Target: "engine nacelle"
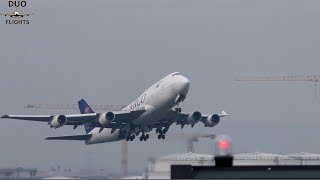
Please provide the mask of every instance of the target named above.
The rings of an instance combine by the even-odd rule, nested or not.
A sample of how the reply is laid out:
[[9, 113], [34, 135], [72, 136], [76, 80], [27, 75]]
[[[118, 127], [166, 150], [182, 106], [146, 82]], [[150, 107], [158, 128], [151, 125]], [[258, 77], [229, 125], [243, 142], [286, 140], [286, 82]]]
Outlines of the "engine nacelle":
[[67, 119], [66, 116], [62, 115], [56, 115], [56, 117], [55, 115], [50, 123], [50, 127], [53, 128], [58, 128], [66, 124], [67, 123]]
[[193, 125], [195, 124], [202, 119], [202, 114], [198, 111], [197, 111], [190, 113], [188, 116], [187, 121], [188, 123]]
[[99, 123], [104, 126], [105, 125], [109, 124], [111, 121], [115, 120], [115, 114], [112, 112], [108, 112], [100, 114], [99, 119]]
[[212, 127], [216, 125], [220, 122], [220, 116], [216, 114], [211, 114], [213, 115], [209, 115], [204, 123], [205, 127]]

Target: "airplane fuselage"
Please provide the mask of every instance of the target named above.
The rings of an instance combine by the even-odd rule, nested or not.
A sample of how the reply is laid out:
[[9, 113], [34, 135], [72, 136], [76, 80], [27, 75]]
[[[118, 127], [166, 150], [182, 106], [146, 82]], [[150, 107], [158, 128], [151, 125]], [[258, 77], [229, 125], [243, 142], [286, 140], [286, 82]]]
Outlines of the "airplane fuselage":
[[[133, 111], [138, 108], [145, 108], [145, 112], [137, 118], [132, 121], [132, 125], [139, 127], [144, 131], [148, 129], [148, 125], [152, 125], [156, 123], [162, 119], [172, 108], [185, 99], [190, 87], [190, 81], [180, 73], [176, 72], [168, 75], [148, 88], [140, 97], [121, 110], [126, 111]], [[99, 134], [99, 128], [95, 128], [88, 134], [92, 134], [91, 138], [87, 139], [85, 144], [93, 144], [107, 142], [118, 141], [124, 139], [119, 137], [119, 129], [113, 132], [110, 128], [104, 128]]]

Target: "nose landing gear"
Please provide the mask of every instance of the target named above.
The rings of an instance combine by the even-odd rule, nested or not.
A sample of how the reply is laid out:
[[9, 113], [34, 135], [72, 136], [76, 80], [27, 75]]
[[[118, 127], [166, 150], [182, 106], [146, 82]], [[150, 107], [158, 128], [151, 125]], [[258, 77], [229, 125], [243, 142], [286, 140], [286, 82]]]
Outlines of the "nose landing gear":
[[177, 103], [175, 109], [173, 110], [179, 113], [183, 112], [182, 111], [182, 110], [179, 105], [179, 103]]
[[176, 112], [181, 113], [182, 109], [180, 107], [176, 107], [175, 110]]
[[165, 135], [163, 134], [159, 134], [158, 137], [158, 139], [165, 139]]

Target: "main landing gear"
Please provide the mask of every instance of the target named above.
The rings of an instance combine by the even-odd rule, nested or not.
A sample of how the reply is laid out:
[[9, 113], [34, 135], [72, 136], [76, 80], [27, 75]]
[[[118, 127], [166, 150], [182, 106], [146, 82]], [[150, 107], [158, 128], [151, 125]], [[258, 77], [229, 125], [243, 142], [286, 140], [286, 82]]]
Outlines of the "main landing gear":
[[159, 133], [158, 138], [159, 139], [165, 139], [165, 135], [169, 128], [169, 126], [166, 126], [162, 131], [162, 128], [160, 128], [156, 129], [156, 133]]
[[134, 140], [136, 136], [129, 131], [124, 130], [120, 130], [119, 133], [119, 138], [124, 139], [127, 141], [133, 141]]
[[146, 134], [144, 133], [143, 131], [142, 136], [140, 136], [140, 141], [147, 141], [145, 140], [149, 139], [149, 134], [144, 135]]
[[135, 135], [134, 134], [126, 137], [126, 141], [133, 141], [135, 139]]

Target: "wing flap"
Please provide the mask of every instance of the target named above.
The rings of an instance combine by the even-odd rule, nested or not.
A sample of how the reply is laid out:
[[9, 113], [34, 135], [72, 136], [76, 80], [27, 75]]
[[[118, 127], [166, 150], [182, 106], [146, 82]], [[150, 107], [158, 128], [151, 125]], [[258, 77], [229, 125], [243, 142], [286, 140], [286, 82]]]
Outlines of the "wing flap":
[[44, 140], [85, 140], [89, 139], [92, 135], [93, 134], [85, 134], [87, 135], [83, 135], [67, 136], [62, 136], [52, 137], [48, 137]]

